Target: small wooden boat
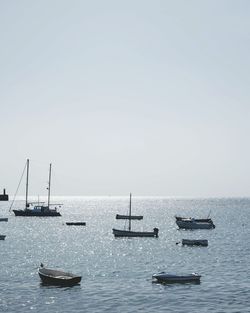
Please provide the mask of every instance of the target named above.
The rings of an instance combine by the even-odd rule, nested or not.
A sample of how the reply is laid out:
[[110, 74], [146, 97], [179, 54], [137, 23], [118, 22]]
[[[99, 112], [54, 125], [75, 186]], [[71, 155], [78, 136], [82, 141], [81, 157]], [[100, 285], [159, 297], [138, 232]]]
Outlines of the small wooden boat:
[[138, 220], [142, 220], [143, 218], [143, 216], [137, 215], [139, 216], [134, 215], [128, 216], [130, 215], [122, 215], [116, 214], [116, 219], [125, 219]]
[[0, 240], [5, 240], [6, 235], [0, 235]]
[[71, 226], [86, 226], [86, 222], [66, 222], [66, 225]]
[[41, 264], [38, 273], [41, 279], [43, 284], [50, 285], [67, 286], [71, 286], [79, 284], [81, 280], [81, 276], [78, 276], [74, 274], [57, 270], [49, 269], [43, 267], [43, 264]]
[[154, 274], [152, 277], [152, 278], [157, 280], [157, 282], [164, 283], [187, 283], [194, 282], [199, 283], [200, 281], [201, 275], [199, 275], [196, 273], [194, 273], [186, 275], [181, 275], [171, 274], [164, 272], [159, 272], [161, 273]]
[[182, 245], [197, 246], [208, 246], [208, 240], [202, 240], [200, 239], [196, 240], [182, 239]]
[[8, 222], [8, 218], [0, 218], [0, 222]]

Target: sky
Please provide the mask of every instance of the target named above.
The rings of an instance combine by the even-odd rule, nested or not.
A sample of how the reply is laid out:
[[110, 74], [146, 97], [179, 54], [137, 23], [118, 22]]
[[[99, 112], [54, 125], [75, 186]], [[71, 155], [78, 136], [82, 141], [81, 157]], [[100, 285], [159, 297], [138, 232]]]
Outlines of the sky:
[[[250, 125], [250, 57], [250, 2], [246, 0], [231, 1], [227, 0], [177, 0], [129, 0], [125, 1], [109, 0], [104, 1], [64, 0], [11, 1], [0, 0], [0, 128], [1, 142], [0, 165], [0, 190], [5, 187], [11, 196], [15, 193], [26, 159], [30, 158], [30, 194], [46, 194], [46, 188], [49, 164], [52, 163], [52, 195], [92, 196], [105, 195], [127, 195], [131, 192], [136, 196], [203, 197], [239, 197], [250, 196], [250, 147], [249, 143]], [[22, 186], [20, 193], [25, 194]]]

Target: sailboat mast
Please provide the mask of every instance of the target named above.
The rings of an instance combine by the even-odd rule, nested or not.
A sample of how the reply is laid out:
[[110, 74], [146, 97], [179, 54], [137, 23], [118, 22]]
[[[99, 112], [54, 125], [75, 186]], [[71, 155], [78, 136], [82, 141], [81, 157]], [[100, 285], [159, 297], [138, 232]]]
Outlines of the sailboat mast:
[[130, 192], [130, 199], [129, 212], [129, 231], [131, 231], [131, 198], [132, 196]]
[[49, 177], [48, 192], [48, 209], [50, 205], [50, 194], [51, 180], [51, 164], [50, 162], [49, 173]]
[[26, 181], [26, 191], [25, 204], [25, 208], [28, 208], [28, 186], [29, 172], [29, 159], [27, 159], [27, 163], [26, 164], [27, 168]]

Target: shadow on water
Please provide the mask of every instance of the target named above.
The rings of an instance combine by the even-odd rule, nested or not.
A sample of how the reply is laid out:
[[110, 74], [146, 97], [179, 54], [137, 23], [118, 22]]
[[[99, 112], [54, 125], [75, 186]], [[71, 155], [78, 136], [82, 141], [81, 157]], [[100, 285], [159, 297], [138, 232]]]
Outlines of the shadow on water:
[[54, 288], [63, 289], [73, 289], [73, 287], [76, 289], [81, 289], [81, 284], [67, 285], [56, 285], [48, 284], [41, 282], [40, 283], [40, 287], [46, 289], [56, 289]]

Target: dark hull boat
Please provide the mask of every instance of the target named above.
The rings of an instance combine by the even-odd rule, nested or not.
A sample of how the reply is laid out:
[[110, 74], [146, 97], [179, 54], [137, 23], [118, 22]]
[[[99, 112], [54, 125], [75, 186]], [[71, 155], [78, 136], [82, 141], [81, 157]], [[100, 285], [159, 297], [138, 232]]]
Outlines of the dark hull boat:
[[142, 220], [143, 218], [143, 216], [138, 216], [134, 215], [128, 216], [130, 215], [121, 215], [117, 214], [116, 217], [116, 219], [125, 219], [138, 220]]
[[7, 195], [5, 190], [4, 188], [3, 193], [4, 194], [0, 194], [0, 201], [8, 201], [9, 199], [8, 193]]
[[32, 203], [28, 202], [28, 189], [29, 183], [28, 185], [29, 179], [29, 158], [26, 163], [26, 168], [27, 172], [26, 177], [26, 189], [25, 208], [22, 210], [13, 210], [15, 216], [36, 217], [56, 217], [61, 216], [60, 212], [57, 211], [57, 207], [55, 206], [61, 206], [61, 204], [53, 204], [54, 208], [51, 208], [52, 204], [50, 202], [50, 196], [51, 176], [51, 163], [49, 169], [49, 174], [48, 193], [48, 201], [46, 205], [44, 205], [44, 202], [40, 203], [42, 202]]
[[0, 222], [8, 222], [8, 218], [0, 218]]
[[66, 272], [50, 269], [44, 268], [42, 265], [39, 269], [38, 273], [41, 279], [43, 284], [47, 285], [64, 286], [71, 286], [79, 284], [81, 280], [81, 276], [78, 276], [74, 274]]
[[66, 222], [66, 225], [71, 226], [86, 226], [86, 222]]
[[0, 235], [0, 240], [5, 240], [6, 235]]
[[121, 230], [113, 229], [113, 233], [115, 237], [154, 237], [158, 238], [158, 232], [159, 232], [158, 228], [154, 228], [154, 231], [152, 232], [141, 232], [126, 230]]
[[198, 240], [182, 239], [182, 245], [193, 246], [208, 246], [208, 240], [196, 239]]
[[130, 196], [129, 213], [128, 217], [129, 223], [128, 230], [123, 230], [113, 229], [113, 233], [115, 237], [154, 237], [158, 238], [158, 234], [159, 230], [158, 228], [154, 228], [152, 232], [148, 232], [142, 231], [144, 232], [138, 231], [132, 231], [131, 228], [131, 220], [133, 219], [131, 213], [131, 194], [130, 192]]
[[26, 216], [33, 217], [31, 216], [41, 217], [45, 217], [47, 216], [52, 217], [57, 216], [61, 216], [61, 214], [59, 212], [52, 210], [51, 209], [47, 211], [45, 210], [37, 211], [34, 209], [26, 209], [22, 210], [13, 210], [15, 216]]

